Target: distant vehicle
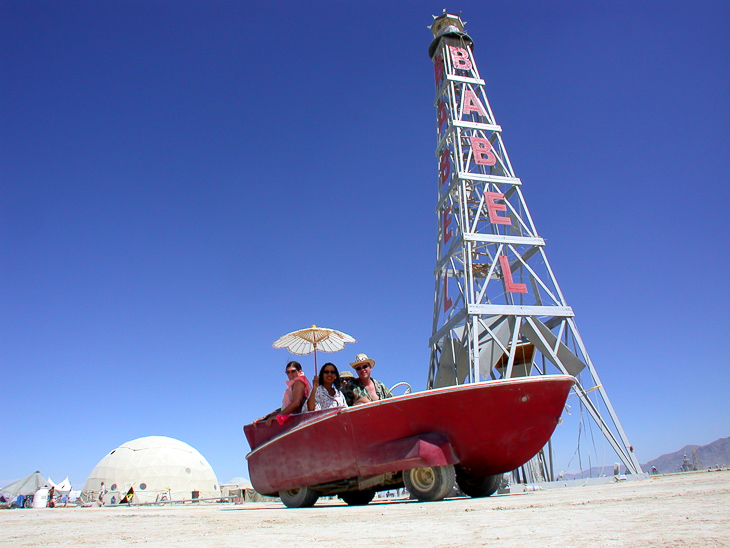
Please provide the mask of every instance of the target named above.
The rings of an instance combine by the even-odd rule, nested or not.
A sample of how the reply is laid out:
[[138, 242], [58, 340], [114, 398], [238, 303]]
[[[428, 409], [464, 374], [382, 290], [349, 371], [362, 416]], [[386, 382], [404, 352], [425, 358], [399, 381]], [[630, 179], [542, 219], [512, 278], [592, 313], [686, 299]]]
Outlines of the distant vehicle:
[[320, 496], [337, 495], [349, 505], [369, 504], [377, 491], [406, 487], [410, 494], [420, 501], [440, 501], [451, 492], [455, 481], [464, 494], [474, 497], [489, 496], [497, 490], [504, 474], [524, 464], [546, 444], [555, 429], [575, 379], [567, 374], [500, 380], [442, 388], [400, 396], [354, 407], [323, 410], [293, 415], [282, 425], [248, 424], [243, 427], [252, 451], [247, 455], [250, 478], [254, 488], [263, 495], [278, 496], [287, 507], [312, 507]]

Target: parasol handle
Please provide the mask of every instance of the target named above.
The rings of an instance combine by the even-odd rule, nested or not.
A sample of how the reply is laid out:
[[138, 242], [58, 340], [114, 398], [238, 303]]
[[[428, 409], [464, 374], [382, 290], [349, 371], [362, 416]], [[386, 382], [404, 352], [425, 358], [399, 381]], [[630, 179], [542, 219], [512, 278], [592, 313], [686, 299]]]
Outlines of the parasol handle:
[[317, 346], [316, 341], [314, 344], [313, 342], [314, 348], [314, 374], [316, 377], [318, 369], [317, 368]]

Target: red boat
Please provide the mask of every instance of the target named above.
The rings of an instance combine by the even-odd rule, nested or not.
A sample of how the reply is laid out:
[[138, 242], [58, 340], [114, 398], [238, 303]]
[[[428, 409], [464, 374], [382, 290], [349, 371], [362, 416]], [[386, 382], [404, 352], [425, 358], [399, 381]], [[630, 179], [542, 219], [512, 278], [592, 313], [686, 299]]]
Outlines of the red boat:
[[337, 494], [348, 504], [368, 504], [376, 491], [404, 487], [420, 501], [441, 500], [451, 492], [455, 480], [464, 494], [474, 497], [489, 496], [497, 490], [503, 474], [522, 466], [547, 443], [557, 424], [575, 379], [567, 374], [500, 380], [435, 389], [348, 408], [338, 408], [292, 415], [281, 425], [244, 425], [244, 431], [252, 450], [247, 456], [251, 482], [258, 493], [279, 497], [289, 507], [311, 507], [320, 496]]

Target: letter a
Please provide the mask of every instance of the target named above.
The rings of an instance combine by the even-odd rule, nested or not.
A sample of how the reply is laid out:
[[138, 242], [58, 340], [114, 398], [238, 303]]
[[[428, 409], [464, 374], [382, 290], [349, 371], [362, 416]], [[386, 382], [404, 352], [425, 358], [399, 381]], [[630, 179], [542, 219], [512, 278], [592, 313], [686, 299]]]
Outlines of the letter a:
[[467, 89], [464, 93], [462, 101], [462, 115], [466, 115], [472, 112], [478, 112], [482, 116], [487, 117], [486, 111], [481, 103], [478, 98], [473, 91]]
[[441, 129], [443, 125], [448, 123], [448, 118], [447, 114], [446, 105], [444, 101], [439, 101], [438, 110], [438, 125], [439, 133], [442, 133]]

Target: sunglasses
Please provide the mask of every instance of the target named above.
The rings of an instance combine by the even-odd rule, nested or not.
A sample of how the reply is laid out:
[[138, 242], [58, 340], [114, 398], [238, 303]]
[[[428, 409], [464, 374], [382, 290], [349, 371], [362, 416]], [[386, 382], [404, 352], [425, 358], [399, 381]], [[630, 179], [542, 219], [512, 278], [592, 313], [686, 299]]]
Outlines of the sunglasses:
[[286, 370], [286, 374], [289, 375], [297, 373], [297, 370], [295, 369], [291, 369], [293, 370]]
[[323, 374], [329, 374], [336, 375], [336, 372], [333, 370], [325, 370], [324, 369]]
[[354, 370], [359, 372], [360, 371], [371, 367], [370, 364], [366, 364], [361, 366], [356, 366], [355, 365]]

